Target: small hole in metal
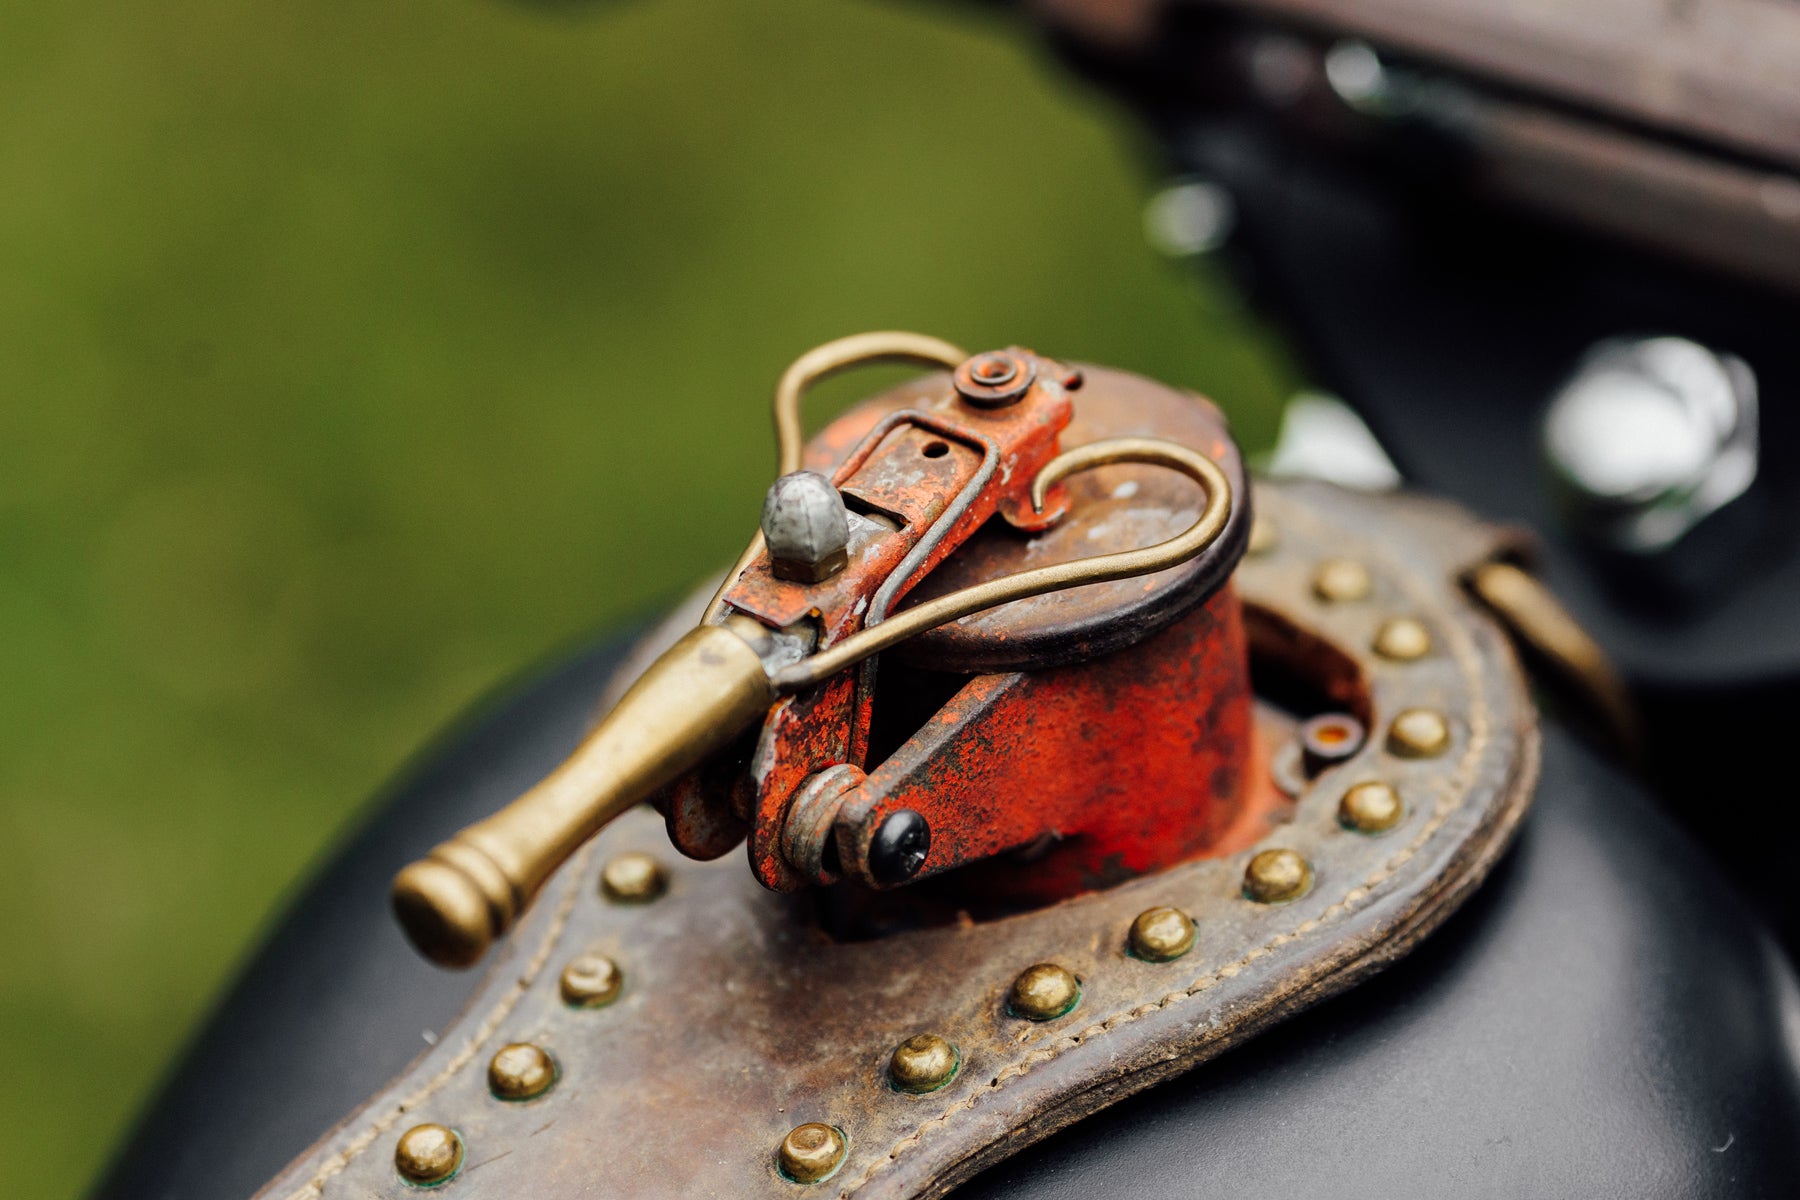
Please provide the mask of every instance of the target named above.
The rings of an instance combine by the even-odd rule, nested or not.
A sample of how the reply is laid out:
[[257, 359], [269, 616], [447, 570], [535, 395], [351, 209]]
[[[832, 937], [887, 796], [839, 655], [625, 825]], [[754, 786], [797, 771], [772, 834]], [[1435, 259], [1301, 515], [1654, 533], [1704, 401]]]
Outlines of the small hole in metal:
[[922, 449], [923, 456], [930, 458], [939, 458], [948, 453], [949, 447], [944, 441], [933, 441], [926, 444]]

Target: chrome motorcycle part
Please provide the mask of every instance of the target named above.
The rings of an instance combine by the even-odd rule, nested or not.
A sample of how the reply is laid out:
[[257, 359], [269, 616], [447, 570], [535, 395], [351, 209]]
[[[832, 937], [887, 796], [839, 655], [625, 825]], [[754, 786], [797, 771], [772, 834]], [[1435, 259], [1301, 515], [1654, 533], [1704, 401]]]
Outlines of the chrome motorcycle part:
[[1671, 548], [1708, 516], [1740, 496], [1752, 485], [1758, 470], [1758, 416], [1756, 378], [1744, 362], [1680, 337], [1612, 339], [1591, 349], [1549, 403], [1543, 422], [1543, 452], [1556, 477], [1569, 519], [1579, 532], [1619, 552], [1654, 556]]

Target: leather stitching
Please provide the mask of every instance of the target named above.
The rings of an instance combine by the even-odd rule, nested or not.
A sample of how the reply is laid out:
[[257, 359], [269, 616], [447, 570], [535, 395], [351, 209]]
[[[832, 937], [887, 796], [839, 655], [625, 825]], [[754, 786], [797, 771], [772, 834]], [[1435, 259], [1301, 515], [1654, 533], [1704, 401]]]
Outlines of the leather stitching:
[[520, 976], [491, 1010], [462, 1048], [427, 1082], [373, 1122], [319, 1166], [309, 1181], [288, 1195], [287, 1200], [319, 1200], [323, 1186], [405, 1116], [436, 1094], [476, 1057], [536, 981], [554, 951], [584, 889], [578, 884], [595, 849], [592, 842], [578, 854], [572, 882], [558, 905], [538, 945]]

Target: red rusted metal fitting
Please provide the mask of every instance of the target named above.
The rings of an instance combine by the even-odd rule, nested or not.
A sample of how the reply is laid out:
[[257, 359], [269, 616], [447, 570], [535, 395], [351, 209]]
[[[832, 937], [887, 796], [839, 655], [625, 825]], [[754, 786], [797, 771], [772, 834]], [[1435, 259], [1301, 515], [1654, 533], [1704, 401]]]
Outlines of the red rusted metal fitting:
[[1035, 380], [1035, 363], [1021, 352], [1008, 350], [989, 352], [975, 356], [957, 368], [953, 379], [958, 394], [969, 403], [988, 408], [1005, 406], [1016, 402], [1026, 395]]
[[[1065, 446], [1123, 434], [1164, 436], [1208, 454], [1231, 479], [1235, 504], [1225, 532], [1201, 557], [1166, 572], [1017, 601], [925, 634], [896, 651], [775, 704], [750, 744], [696, 771], [661, 796], [672, 837], [685, 852], [713, 858], [747, 834], [752, 871], [765, 886], [785, 892], [845, 879], [905, 903], [981, 912], [1038, 904], [1119, 882], [1195, 856], [1230, 852], [1254, 840], [1283, 799], [1260, 769], [1243, 620], [1228, 577], [1247, 541], [1249, 518], [1243, 467], [1219, 413], [1202, 399], [1115, 371], [1075, 369], [1015, 347], [973, 356], [953, 372], [911, 383], [853, 409], [815, 437], [804, 466], [831, 478], [851, 512], [847, 567], [817, 584], [779, 578], [762, 555], [724, 593], [725, 606], [776, 629], [805, 631], [822, 648], [899, 610], [915, 587], [933, 594], [1032, 566], [1151, 544], [1190, 524], [1197, 501], [1192, 483], [1150, 466], [1105, 466], [1057, 486], [1041, 514], [1029, 506], [1029, 484]], [[1079, 412], [1068, 392], [1083, 385]]]
[[895, 812], [917, 813], [930, 827], [930, 854], [908, 880], [982, 861], [981, 875], [965, 880], [973, 908], [1039, 904], [1116, 883], [1233, 844], [1257, 783], [1250, 748], [1255, 738], [1246, 644], [1236, 595], [1226, 587], [1199, 609], [1130, 649], [1061, 668], [976, 675], [843, 799], [834, 830], [844, 875], [876, 889], [902, 881], [882, 878], [874, 857], [879, 832]]

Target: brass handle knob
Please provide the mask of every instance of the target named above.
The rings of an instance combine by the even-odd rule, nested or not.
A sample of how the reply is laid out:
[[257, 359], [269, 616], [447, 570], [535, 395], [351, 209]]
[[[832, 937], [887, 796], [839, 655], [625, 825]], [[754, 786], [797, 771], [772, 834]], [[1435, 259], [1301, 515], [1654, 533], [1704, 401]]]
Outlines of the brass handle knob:
[[470, 966], [510, 927], [554, 869], [604, 825], [728, 743], [767, 711], [775, 696], [762, 662], [754, 648], [725, 626], [703, 626], [687, 634], [652, 665], [565, 763], [504, 809], [454, 836], [396, 875], [392, 895], [394, 910], [411, 941], [427, 957], [445, 966]]

